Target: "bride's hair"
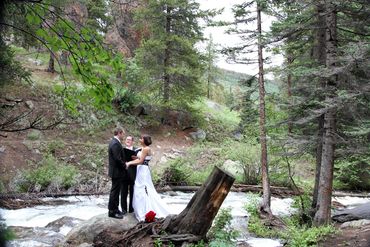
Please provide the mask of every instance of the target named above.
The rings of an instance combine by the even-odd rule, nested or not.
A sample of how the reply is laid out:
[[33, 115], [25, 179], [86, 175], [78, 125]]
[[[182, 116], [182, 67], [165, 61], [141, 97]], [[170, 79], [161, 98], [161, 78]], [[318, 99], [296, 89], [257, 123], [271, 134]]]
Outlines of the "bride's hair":
[[152, 144], [151, 136], [147, 135], [143, 135], [142, 137], [145, 145], [148, 146]]

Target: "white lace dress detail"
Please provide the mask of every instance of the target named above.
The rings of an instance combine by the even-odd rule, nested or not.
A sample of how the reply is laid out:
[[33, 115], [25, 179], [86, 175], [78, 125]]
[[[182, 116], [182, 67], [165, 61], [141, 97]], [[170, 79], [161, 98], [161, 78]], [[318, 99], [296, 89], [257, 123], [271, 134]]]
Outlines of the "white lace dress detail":
[[[169, 213], [167, 210], [168, 207], [165, 202], [161, 199], [160, 195], [156, 191], [152, 181], [149, 165], [149, 161], [151, 160], [152, 156], [146, 156], [144, 160], [143, 164], [137, 166], [137, 171], [134, 188], [133, 205], [135, 216], [139, 221], [145, 221], [145, 214], [153, 210], [156, 214], [156, 218], [166, 217]], [[140, 157], [141, 153], [140, 151], [137, 156]]]

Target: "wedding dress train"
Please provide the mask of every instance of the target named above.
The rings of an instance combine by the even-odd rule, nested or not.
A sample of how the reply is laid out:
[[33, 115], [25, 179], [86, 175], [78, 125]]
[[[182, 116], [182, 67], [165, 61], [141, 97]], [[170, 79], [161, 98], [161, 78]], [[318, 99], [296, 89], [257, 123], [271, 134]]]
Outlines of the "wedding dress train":
[[[139, 221], [145, 221], [145, 215], [150, 211], [154, 211], [156, 214], [156, 218], [166, 217], [169, 213], [167, 209], [168, 207], [165, 202], [161, 199], [160, 195], [156, 191], [152, 181], [149, 165], [149, 161], [151, 160], [152, 156], [146, 156], [143, 163], [137, 166], [137, 172], [134, 186], [133, 205], [135, 216]], [[139, 151], [138, 156], [140, 157], [141, 153]]]

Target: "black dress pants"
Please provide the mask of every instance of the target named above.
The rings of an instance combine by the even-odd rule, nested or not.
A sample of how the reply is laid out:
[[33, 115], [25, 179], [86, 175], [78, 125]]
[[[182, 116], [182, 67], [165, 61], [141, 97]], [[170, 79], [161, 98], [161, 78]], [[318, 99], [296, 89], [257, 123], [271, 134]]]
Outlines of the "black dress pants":
[[[121, 194], [121, 206], [124, 211], [127, 207], [127, 201], [126, 203], [127, 197], [127, 189], [126, 189], [126, 193], [124, 193], [124, 186], [125, 182], [127, 183], [127, 181], [123, 178], [112, 178], [112, 186], [110, 192], [108, 206], [109, 211], [113, 212], [117, 212], [119, 209], [119, 197]], [[126, 184], [126, 188], [127, 188], [127, 186]], [[125, 203], [122, 202], [126, 201], [125, 202]]]
[[134, 212], [133, 205], [132, 206], [133, 199], [134, 189], [134, 185], [135, 183], [134, 182], [130, 182], [129, 185], [129, 200], [130, 198], [129, 205], [129, 210], [130, 214], [132, 212]]

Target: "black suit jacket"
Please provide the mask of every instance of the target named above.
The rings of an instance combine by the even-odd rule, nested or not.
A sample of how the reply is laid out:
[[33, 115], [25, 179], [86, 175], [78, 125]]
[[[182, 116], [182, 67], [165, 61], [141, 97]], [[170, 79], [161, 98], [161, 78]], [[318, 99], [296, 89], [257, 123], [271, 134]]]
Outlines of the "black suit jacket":
[[112, 138], [111, 142], [110, 142], [108, 150], [109, 156], [109, 168], [108, 175], [112, 178], [123, 178], [128, 179], [127, 172], [125, 165], [126, 159], [121, 143], [115, 138]]

